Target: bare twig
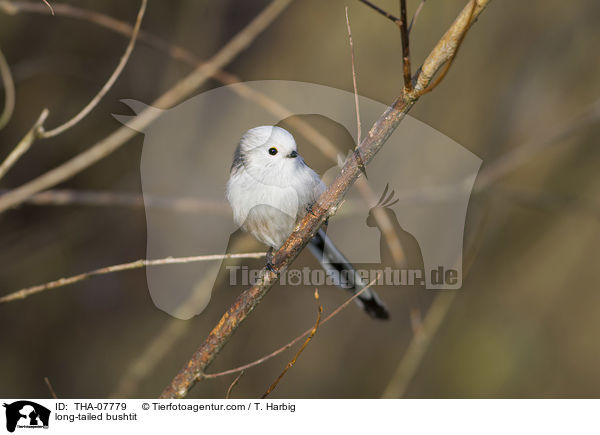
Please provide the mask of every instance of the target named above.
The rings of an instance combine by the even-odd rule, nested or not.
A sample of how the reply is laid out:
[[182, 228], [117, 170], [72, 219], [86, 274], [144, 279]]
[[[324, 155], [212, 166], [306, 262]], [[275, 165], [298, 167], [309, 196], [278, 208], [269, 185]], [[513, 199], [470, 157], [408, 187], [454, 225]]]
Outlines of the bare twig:
[[[29, 204], [62, 206], [69, 205], [84, 205], [102, 207], [111, 207], [118, 206], [134, 208], [142, 208], [167, 209], [173, 211], [185, 213], [207, 213], [231, 216], [231, 208], [225, 200], [202, 199], [193, 197], [170, 197], [157, 195], [122, 192], [77, 190], [67, 189], [56, 189], [43, 191], [32, 196], [25, 201]], [[0, 189], [0, 195], [9, 191], [8, 189]]]
[[[442, 39], [447, 39], [450, 45], [446, 46], [437, 45], [425, 61], [420, 73], [415, 87], [419, 96], [423, 95], [430, 92], [438, 86], [445, 77], [451, 66], [466, 35], [471, 26], [481, 11], [487, 4], [488, 0], [470, 0], [471, 7], [466, 6]], [[446, 65], [439, 75], [433, 83], [429, 83], [441, 66], [438, 62], [442, 62]], [[433, 64], [429, 61], [436, 59]]]
[[170, 257], [152, 260], [142, 259], [132, 262], [105, 267], [73, 276], [22, 289], [4, 296], [0, 297], [0, 304], [22, 299], [37, 293], [52, 289], [69, 285], [85, 280], [93, 276], [103, 275], [128, 270], [163, 265], [182, 264], [196, 262], [221, 260], [235, 258], [260, 258], [265, 256], [266, 252], [255, 252], [253, 253], [208, 255], [184, 257]]
[[142, 0], [141, 4], [131, 38], [124, 55], [121, 59], [117, 67], [107, 82], [95, 97], [74, 117], [62, 125], [49, 131], [45, 131], [43, 125], [48, 115], [48, 110], [44, 109], [42, 113], [34, 125], [0, 166], [0, 178], [2, 178], [6, 173], [31, 146], [36, 139], [53, 137], [65, 131], [75, 125], [89, 113], [98, 103], [109, 90], [117, 79], [127, 62], [135, 44], [136, 39], [146, 7], [147, 0]]
[[[123, 371], [115, 389], [111, 396], [113, 398], [125, 398], [134, 396], [145, 379], [149, 377], [163, 359], [167, 356], [189, 329], [193, 327], [194, 322], [183, 321], [179, 319], [189, 317], [190, 307], [197, 306], [197, 299], [204, 299], [206, 294], [210, 294], [213, 288], [219, 288], [222, 281], [214, 281], [223, 263], [213, 263], [198, 280], [192, 285], [193, 291], [180, 301], [171, 313], [173, 317], [168, 319], [165, 325], [151, 335], [152, 339], [141, 349], [136, 349], [134, 358]], [[253, 248], [257, 244], [251, 236], [246, 236], [235, 238], [230, 248], [230, 252], [244, 252]], [[243, 259], [230, 259], [228, 264], [232, 266], [239, 265]], [[224, 274], [219, 279], [224, 280]]]
[[401, 34], [403, 61], [403, 75], [405, 92], [410, 92], [412, 89], [412, 77], [410, 59], [410, 50], [409, 33], [407, 27], [407, 13], [406, 0], [400, 0], [400, 12], [401, 16], [399, 25]]
[[34, 124], [17, 145], [0, 165], [0, 180], [18, 160], [21, 156], [27, 152], [36, 138], [39, 134], [41, 128], [49, 113], [48, 109], [44, 109]]
[[14, 82], [9, 65], [1, 49], [0, 51], [0, 75], [4, 90], [4, 104], [2, 113], [0, 115], [0, 130], [9, 122], [14, 111], [15, 101], [15, 91]]
[[[212, 76], [216, 80], [226, 85], [237, 84], [231, 89], [242, 97], [252, 100], [281, 119], [289, 118], [293, 113], [276, 101], [239, 81], [240, 79], [234, 75], [219, 69], [215, 69]], [[58, 15], [85, 20], [125, 36], [131, 36], [133, 29], [130, 24], [100, 13], [65, 4], [59, 4], [54, 6]], [[288, 125], [296, 130], [333, 162], [337, 163], [338, 150], [336, 146], [326, 137], [308, 123], [300, 118], [295, 117], [290, 119]], [[186, 48], [169, 43], [156, 36], [140, 30], [138, 39], [166, 53], [173, 58], [184, 62], [189, 65], [200, 67], [204, 62]], [[108, 198], [86, 195], [82, 198], [74, 195], [69, 198], [61, 193], [47, 192], [33, 196], [28, 202], [39, 204], [65, 204], [80, 199], [84, 202], [91, 204], [97, 201], [103, 205], [109, 203]], [[385, 235], [385, 239], [396, 262], [400, 263], [404, 258], [399, 240], [393, 229], [390, 218], [386, 214], [375, 212], [375, 218]], [[17, 0], [11, 2], [9, 8], [6, 2], [0, 1], [0, 9], [7, 13], [28, 12], [47, 14], [49, 10], [36, 2]], [[357, 187], [365, 202], [368, 204], [377, 199], [365, 179], [360, 178], [357, 182]], [[366, 171], [359, 155], [359, 163], [361, 170], [366, 176]], [[196, 210], [192, 204], [180, 204], [174, 204], [174, 206], [191, 207]], [[113, 198], [117, 204], [121, 203], [119, 198]]]
[[[237, 84], [232, 90], [244, 98], [250, 99], [282, 119], [295, 115], [276, 101], [246, 85], [237, 76], [216, 67], [211, 77], [224, 85]], [[102, 13], [62, 3], [54, 6], [57, 15], [87, 21], [124, 36], [131, 37], [134, 28], [128, 23]], [[207, 63], [186, 48], [166, 41], [157, 36], [140, 29], [138, 36], [138, 40], [168, 55], [174, 59], [196, 68]], [[335, 145], [309, 124], [301, 119], [296, 118], [289, 121], [290, 126], [295, 128], [327, 157], [333, 162], [337, 162], [338, 151]], [[12, 15], [23, 12], [28, 13], [49, 14], [49, 9], [35, 1], [17, 0], [12, 1], [0, 0], [0, 12]]]
[[408, 28], [408, 33], [410, 34], [412, 30], [413, 26], [417, 21], [418, 17], [419, 16], [426, 1], [427, 0], [421, 0], [412, 18]]
[[[358, 158], [358, 154], [367, 165], [383, 146], [389, 137], [421, 95], [414, 90], [410, 92], [403, 92], [389, 108], [380, 116], [355, 152], [348, 158], [340, 173], [318, 200], [313, 207], [314, 214], [310, 213], [305, 216], [281, 248], [273, 256], [273, 270], [262, 269], [259, 283], [244, 291], [229, 308], [204, 342], [187, 363], [161, 394], [161, 398], [178, 398], [185, 397], [190, 388], [201, 378], [205, 368], [212, 362], [234, 332], [260, 302], [277, 281], [279, 273], [285, 270], [319, 229], [326, 219], [335, 214], [346, 193], [361, 174]], [[435, 73], [446, 61], [445, 54], [452, 56], [453, 51], [439, 47], [456, 47], [465, 30], [472, 22], [468, 17], [476, 18], [490, 1], [480, 0], [475, 12], [470, 4], [466, 6], [448, 31], [435, 47], [433, 52], [441, 54], [439, 56], [429, 55], [422, 69], [432, 74], [429, 79], [419, 76], [418, 83], [425, 88]], [[464, 15], [466, 19], [459, 19]]]
[[61, 125], [53, 129], [41, 133], [39, 138], [48, 138], [56, 136], [71, 128], [79, 122], [93, 110], [100, 101], [108, 92], [112, 87], [125, 67], [134, 48], [137, 37], [146, 8], [147, 4], [147, 0], [142, 0], [141, 3], [131, 37], [124, 54], [121, 58], [117, 66], [105, 84], [96, 95], [81, 111], [68, 121]]
[[380, 14], [393, 22], [394, 24], [399, 25], [399, 24], [401, 20], [398, 18], [379, 7], [367, 0], [358, 0], [362, 3], [368, 6]]
[[[157, 99], [151, 105], [157, 107], [169, 107], [176, 104], [191, 94], [218, 70], [233, 59], [242, 51], [290, 4], [292, 0], [273, 0], [267, 7], [208, 61], [200, 66]], [[50, 171], [0, 197], [0, 212], [19, 204], [36, 193], [51, 187], [68, 179], [109, 155], [138, 133], [127, 126], [122, 126], [102, 140], [78, 155]], [[159, 115], [154, 111], [147, 110], [140, 113], [136, 119], [135, 128], [142, 129], [154, 120]]]
[[[201, 377], [208, 379], [224, 376], [242, 371], [261, 364], [290, 348], [299, 341], [310, 334], [313, 328], [310, 328], [283, 346], [267, 355], [242, 366], [217, 373], [210, 374], [204, 373]], [[380, 275], [378, 274], [370, 283], [339, 306], [330, 314], [319, 323], [323, 325], [336, 316], [364, 292], [370, 288], [378, 280]]]
[[44, 377], [44, 381], [46, 384], [50, 393], [52, 398], [54, 399], [58, 399], [58, 398], [48, 377]]
[[42, 0], [47, 6], [50, 10], [51, 14], [54, 16], [55, 14], [53, 9], [49, 2], [46, 0]]
[[[319, 303], [318, 308], [318, 313], [317, 318], [315, 324], [306, 340], [299, 349], [292, 359], [274, 382], [270, 386], [260, 399], [265, 399], [276, 387], [283, 377], [287, 372], [296, 362], [298, 358], [312, 339], [316, 333], [321, 321], [321, 317], [323, 310], [322, 306]], [[318, 303], [319, 297], [318, 290], [315, 289], [314, 297]]]
[[353, 41], [348, 13], [348, 8], [346, 5], [345, 9], [345, 13], [348, 35], [351, 54], [352, 73], [354, 94], [357, 126], [357, 144], [360, 144], [362, 139], [361, 128], [361, 124], [359, 102], [359, 98], [357, 84], [357, 78], [355, 64], [355, 58]]
[[412, 77], [410, 61], [409, 36], [409, 31], [407, 25], [407, 13], [406, 0], [400, 0], [400, 18], [396, 17], [367, 0], [358, 0], [387, 18], [400, 28], [402, 45], [403, 67], [403, 76], [405, 92], [409, 92], [412, 91]]
[[239, 374], [230, 385], [227, 391], [226, 396], [225, 398], [228, 399], [230, 398], [231, 393], [233, 389], [237, 384], [245, 372], [242, 370]]

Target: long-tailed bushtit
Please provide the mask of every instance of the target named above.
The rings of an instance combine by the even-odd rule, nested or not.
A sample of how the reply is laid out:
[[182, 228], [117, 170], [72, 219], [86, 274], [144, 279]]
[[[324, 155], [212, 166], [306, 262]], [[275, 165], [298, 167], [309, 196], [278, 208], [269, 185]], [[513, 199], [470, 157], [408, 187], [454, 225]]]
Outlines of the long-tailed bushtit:
[[[298, 153], [296, 143], [292, 135], [282, 128], [271, 126], [260, 126], [248, 130], [242, 137], [235, 151], [229, 180], [227, 184], [226, 196], [232, 208], [235, 223], [258, 240], [271, 248], [267, 260], [267, 265], [271, 266], [271, 254], [273, 249], [278, 249], [293, 231], [297, 222], [306, 214], [312, 205], [326, 188], [318, 174], [309, 167]], [[336, 247], [321, 228], [309, 243], [309, 249], [318, 260], [332, 280], [341, 287], [356, 293], [365, 287], [366, 283], [356, 271], [352, 265]], [[384, 319], [389, 317], [387, 310], [375, 292], [368, 288], [355, 301], [372, 317]]]

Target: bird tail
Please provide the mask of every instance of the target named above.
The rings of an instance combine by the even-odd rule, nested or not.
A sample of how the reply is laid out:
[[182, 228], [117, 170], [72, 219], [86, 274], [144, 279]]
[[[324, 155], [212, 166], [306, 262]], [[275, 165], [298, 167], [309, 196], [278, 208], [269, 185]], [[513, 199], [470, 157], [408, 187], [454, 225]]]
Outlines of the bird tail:
[[[367, 284], [356, 271], [354, 267], [337, 248], [326, 234], [322, 228], [311, 240], [308, 245], [311, 252], [318, 260], [326, 272], [337, 286], [350, 291], [355, 294], [364, 288]], [[373, 318], [382, 319], [389, 319], [389, 314], [384, 304], [377, 294], [371, 289], [367, 289], [358, 296], [355, 300], [358, 305], [368, 314]]]

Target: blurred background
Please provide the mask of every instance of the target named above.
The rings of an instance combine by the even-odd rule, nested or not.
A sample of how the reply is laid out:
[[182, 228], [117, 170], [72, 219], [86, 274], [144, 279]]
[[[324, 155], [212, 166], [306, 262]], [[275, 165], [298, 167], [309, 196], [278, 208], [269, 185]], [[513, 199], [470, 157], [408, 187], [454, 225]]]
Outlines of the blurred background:
[[[443, 293], [413, 290], [426, 325], [439, 324], [430, 334], [412, 332], [408, 293], [380, 287], [393, 317], [387, 322], [374, 322], [352, 305], [319, 330], [271, 397], [312, 398], [378, 398], [402, 377], [402, 387], [391, 395], [424, 398], [477, 397], [600, 397], [600, 290], [598, 277], [600, 234], [599, 121], [578, 125], [577, 117], [600, 99], [600, 59], [598, 55], [600, 4], [595, 0], [492, 1], [469, 33], [447, 77], [436, 90], [422, 98], [409, 114], [458, 142], [483, 159], [482, 172], [503, 155], [528, 144], [544, 145], [489, 186], [477, 187], [470, 204], [465, 233], [465, 273], [462, 289]], [[154, 306], [148, 292], [144, 269], [105, 275], [0, 306], [0, 397], [48, 397], [43, 378], [47, 375], [59, 397], [155, 397], [169, 383], [243, 288], [218, 281], [206, 311], [189, 321], [176, 320]], [[140, 165], [143, 135], [137, 135], [114, 153], [55, 188], [124, 194], [128, 201], [86, 204], [25, 203], [0, 215], [0, 294], [105, 266], [146, 258], [146, 221], [141, 196]], [[360, 94], [389, 105], [402, 88], [401, 44], [397, 27], [358, 1], [295, 0], [252, 44], [224, 68], [244, 81], [274, 79], [310, 82], [353, 91], [344, 6], [349, 6]], [[5, 158], [46, 107], [51, 111], [46, 126], [57, 126], [76, 114], [97, 92], [114, 69], [127, 44], [127, 37], [89, 22], [61, 15], [51, 16], [45, 4], [35, 1], [0, 1], [0, 46], [14, 75], [17, 107], [9, 124], [0, 131], [0, 161]], [[121, 125], [110, 114], [128, 112], [118, 100], [126, 97], [150, 103], [190, 72], [193, 67], [140, 40], [120, 78], [91, 114], [66, 133], [36, 143], [0, 182], [2, 193], [35, 178], [95, 144]], [[201, 59], [208, 59], [270, 3], [266, 1], [150, 1], [141, 29], [169, 43], [184, 47]], [[313, 325], [317, 313], [312, 288], [275, 286], [211, 365], [209, 372], [218, 372], [250, 362], [277, 349]], [[410, 35], [413, 66], [418, 66], [464, 6], [465, 0], [427, 1]], [[244, 373], [231, 397], [260, 397], [296, 352], [292, 349]], [[139, 7], [138, 1], [88, 0], [69, 3], [133, 23]], [[188, 397], [223, 398], [235, 375], [200, 382]], [[326, 120], [306, 117], [307, 121], [346, 151], [348, 134]], [[319, 290], [326, 315], [346, 299], [347, 294], [325, 287]], [[316, 149], [298, 142], [308, 163], [322, 159]], [[248, 252], [265, 248], [242, 235], [238, 240]], [[377, 5], [398, 15], [397, 0], [377, 0]], [[210, 79], [196, 93], [223, 85]], [[294, 267], [316, 264], [302, 254]], [[410, 16], [420, 2], [408, 1]], [[438, 309], [427, 318], [430, 306]]]

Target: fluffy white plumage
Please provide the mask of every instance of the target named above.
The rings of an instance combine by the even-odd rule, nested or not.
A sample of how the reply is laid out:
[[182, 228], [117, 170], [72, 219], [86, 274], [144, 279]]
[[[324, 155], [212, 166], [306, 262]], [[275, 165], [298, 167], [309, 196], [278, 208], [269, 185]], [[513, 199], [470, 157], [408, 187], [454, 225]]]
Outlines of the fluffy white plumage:
[[282, 128], [271, 126], [261, 126], [249, 130], [243, 135], [236, 150], [229, 180], [227, 184], [226, 196], [233, 209], [235, 223], [263, 243], [276, 249], [280, 247], [293, 230], [296, 222], [306, 214], [306, 209], [318, 198], [325, 188], [318, 174], [308, 167], [297, 151], [297, 145], [292, 135]]

